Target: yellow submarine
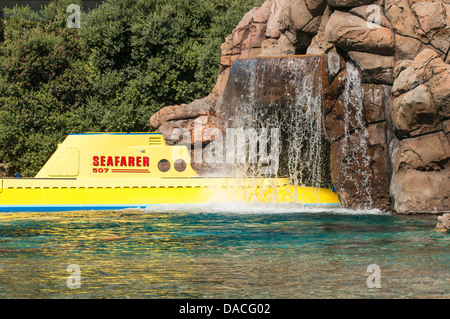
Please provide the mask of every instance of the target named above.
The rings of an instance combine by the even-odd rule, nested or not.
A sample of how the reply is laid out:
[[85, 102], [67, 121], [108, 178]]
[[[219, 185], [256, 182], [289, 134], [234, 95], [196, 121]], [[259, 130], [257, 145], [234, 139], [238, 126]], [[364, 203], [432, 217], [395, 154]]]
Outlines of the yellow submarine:
[[55, 152], [34, 178], [5, 178], [0, 180], [0, 212], [34, 212], [96, 210], [112, 210], [132, 208], [145, 208], [160, 204], [198, 204], [231, 202], [246, 203], [295, 203], [306, 206], [339, 206], [338, 195], [330, 188], [319, 188], [291, 185], [288, 178], [248, 178], [202, 177], [192, 168], [190, 154], [186, 146], [168, 146], [161, 133], [84, 133], [82, 134], [71, 134], [60, 144]]

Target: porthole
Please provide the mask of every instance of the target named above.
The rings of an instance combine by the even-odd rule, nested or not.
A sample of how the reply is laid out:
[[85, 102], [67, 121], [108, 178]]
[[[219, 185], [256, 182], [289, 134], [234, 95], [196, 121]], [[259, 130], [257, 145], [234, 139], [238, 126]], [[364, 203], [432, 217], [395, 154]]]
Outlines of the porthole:
[[158, 164], [158, 168], [161, 172], [165, 172], [169, 171], [171, 166], [169, 161], [165, 159], [161, 159], [163, 160], [160, 160]]
[[181, 172], [185, 171], [187, 166], [185, 161], [181, 159], [179, 159], [175, 161], [174, 166], [175, 170], [179, 172]]

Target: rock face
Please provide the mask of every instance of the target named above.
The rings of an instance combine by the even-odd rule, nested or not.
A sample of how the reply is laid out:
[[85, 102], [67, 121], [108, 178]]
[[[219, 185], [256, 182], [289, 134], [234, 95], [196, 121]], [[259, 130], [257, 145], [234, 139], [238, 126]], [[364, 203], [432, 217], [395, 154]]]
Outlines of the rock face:
[[450, 231], [450, 214], [445, 214], [443, 215], [438, 217], [438, 222], [435, 230], [437, 231], [446, 232]]
[[[183, 139], [192, 145], [196, 143], [208, 144], [213, 138], [207, 134], [196, 134], [197, 140], [184, 137], [168, 138], [176, 128], [184, 128], [190, 132], [197, 132], [194, 123], [204, 123], [206, 128], [214, 128], [216, 124], [215, 109], [224, 91], [232, 65], [237, 59], [298, 54], [323, 54], [327, 56], [329, 84], [323, 96], [323, 110], [326, 133], [331, 144], [330, 159], [332, 179], [343, 205], [352, 208], [376, 208], [405, 214], [419, 212], [449, 212], [450, 170], [449, 164], [450, 148], [450, 0], [383, 0], [267, 0], [263, 5], [248, 12], [221, 46], [222, 56], [216, 85], [207, 98], [185, 105], [165, 107], [151, 117], [151, 126], [165, 134], [171, 144]], [[356, 94], [352, 102], [348, 93]]]
[[393, 173], [391, 185], [391, 193], [393, 194], [395, 203], [395, 210], [400, 213], [446, 211], [450, 211], [450, 141], [448, 136], [442, 132], [435, 133], [401, 140], [394, 140], [392, 143], [392, 157]]

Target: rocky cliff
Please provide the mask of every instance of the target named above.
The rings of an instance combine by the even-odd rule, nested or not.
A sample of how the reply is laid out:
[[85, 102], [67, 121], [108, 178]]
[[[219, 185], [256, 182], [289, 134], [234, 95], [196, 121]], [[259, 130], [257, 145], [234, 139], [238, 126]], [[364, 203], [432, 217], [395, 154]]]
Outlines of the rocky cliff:
[[[297, 54], [323, 54], [327, 57], [329, 85], [324, 93], [323, 113], [327, 136], [331, 144], [330, 159], [332, 180], [344, 206], [351, 208], [376, 208], [405, 214], [420, 212], [438, 213], [450, 210], [450, 139], [450, 0], [433, 1], [413, 0], [267, 0], [263, 5], [248, 12], [221, 46], [222, 56], [217, 84], [209, 96], [186, 105], [164, 107], [149, 120], [153, 128], [163, 133], [170, 143], [181, 140], [172, 137], [173, 128], [186, 128], [193, 131], [195, 121], [202, 123], [205, 129], [216, 126], [215, 109], [225, 88], [232, 64], [238, 59]], [[200, 139], [189, 143], [210, 143], [210, 137], [203, 138], [200, 131]], [[356, 98], [349, 98], [351, 91]], [[349, 152], [357, 148], [360, 152]]]

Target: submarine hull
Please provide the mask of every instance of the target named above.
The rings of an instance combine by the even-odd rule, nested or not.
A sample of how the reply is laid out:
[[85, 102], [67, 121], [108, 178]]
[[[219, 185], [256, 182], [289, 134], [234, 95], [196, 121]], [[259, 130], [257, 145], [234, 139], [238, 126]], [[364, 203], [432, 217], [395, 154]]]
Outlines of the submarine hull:
[[109, 180], [106, 187], [106, 181], [98, 180], [93, 181], [37, 179], [20, 179], [20, 183], [15, 180], [3, 179], [0, 191], [0, 212], [40, 212], [90, 210], [114, 210], [132, 208], [144, 209], [153, 205], [178, 204], [199, 204], [228, 202], [249, 203], [295, 203], [306, 206], [315, 206], [319, 207], [340, 206], [337, 194], [330, 189], [293, 186], [280, 179], [241, 180], [229, 178], [181, 178], [179, 179], [160, 179], [141, 183], [131, 182], [127, 185], [124, 180]]

